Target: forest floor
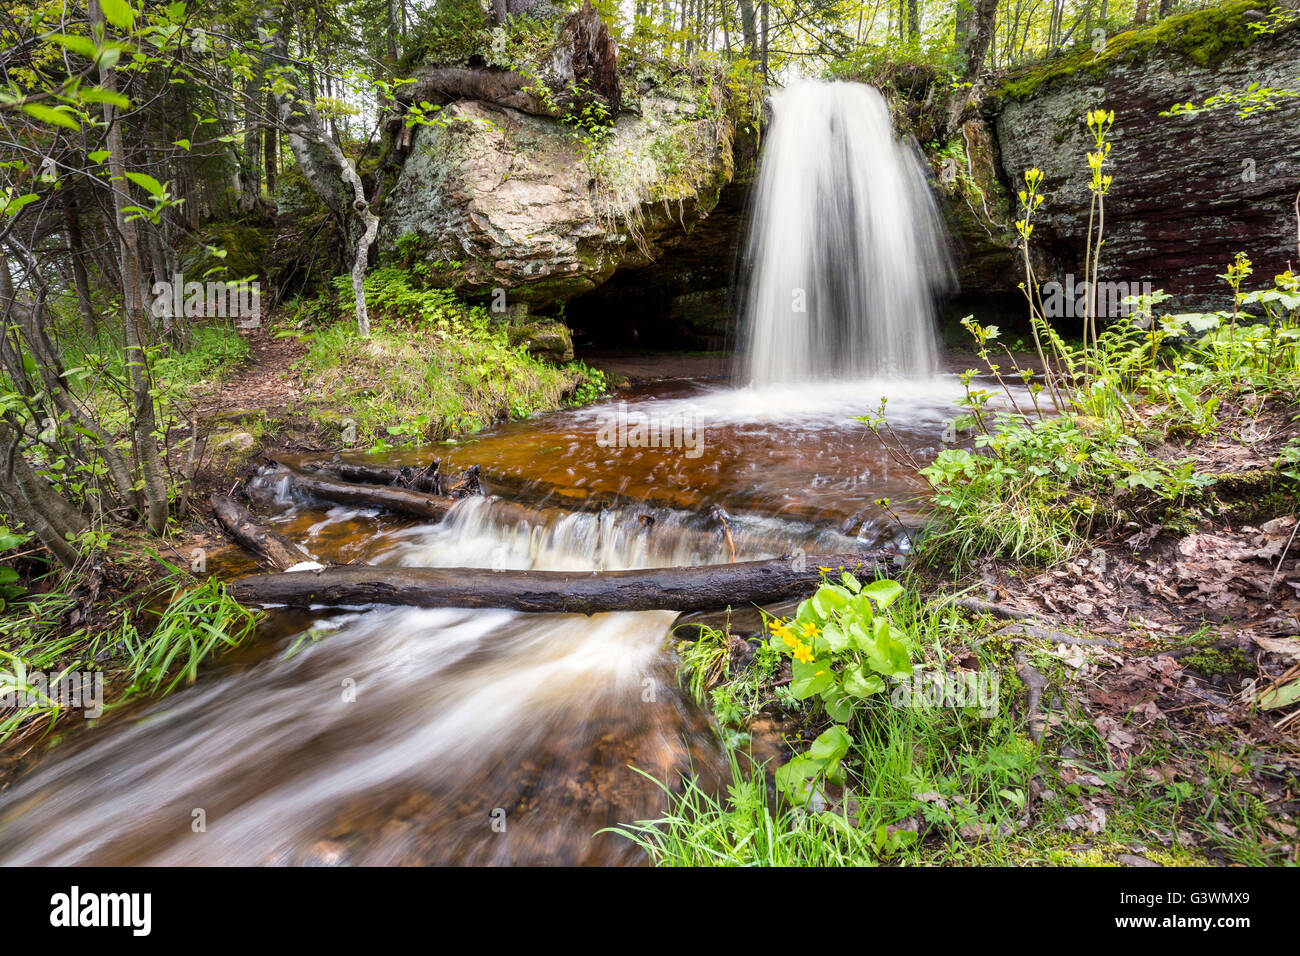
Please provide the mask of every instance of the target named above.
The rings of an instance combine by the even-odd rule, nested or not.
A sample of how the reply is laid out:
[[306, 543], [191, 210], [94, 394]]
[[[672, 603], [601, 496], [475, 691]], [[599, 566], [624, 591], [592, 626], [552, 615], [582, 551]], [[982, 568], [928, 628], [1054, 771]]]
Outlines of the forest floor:
[[[914, 751], [878, 768], [851, 805], [868, 807], [883, 829], [872, 852], [877, 862], [1155, 866], [1300, 863], [1300, 706], [1300, 572], [1295, 485], [1277, 472], [1280, 452], [1300, 433], [1289, 401], [1269, 401], [1251, 408], [1227, 405], [1214, 431], [1160, 448], [1171, 461], [1189, 461], [1215, 485], [1194, 507], [1158, 509], [1149, 520], [1085, 528], [1069, 559], [1042, 567], [985, 557], [957, 575], [940, 560], [920, 565], [906, 584], [928, 604], [903, 615], [923, 652], [918, 667], [939, 690], [992, 671], [1001, 676], [1001, 711], [991, 719], [970, 721], [947, 702], [890, 701], [910, 713], [876, 714], [879, 740], [912, 738]], [[827, 717], [786, 695], [792, 662], [756, 675], [755, 650], [767, 635], [758, 619], [729, 621], [693, 647], [683, 644], [684, 677], [702, 678], [698, 700], [710, 703], [725, 733], [770, 771], [807, 748], [827, 727]], [[744, 815], [735, 804], [694, 807], [693, 816], [709, 822], [653, 841], [675, 862], [730, 856], [736, 848], [717, 838], [715, 824]], [[872, 773], [872, 756], [863, 750], [861, 775]]]

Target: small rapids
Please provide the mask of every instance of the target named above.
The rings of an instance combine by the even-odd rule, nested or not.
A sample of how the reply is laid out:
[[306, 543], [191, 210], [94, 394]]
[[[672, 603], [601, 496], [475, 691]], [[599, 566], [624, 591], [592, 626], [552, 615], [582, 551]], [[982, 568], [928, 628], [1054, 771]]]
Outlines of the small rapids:
[[[256, 639], [209, 666], [197, 683], [160, 701], [122, 708], [52, 749], [0, 798], [0, 864], [420, 864], [632, 863], [641, 857], [630, 843], [600, 829], [660, 813], [664, 795], [637, 769], [661, 781], [692, 772], [716, 780], [723, 762], [707, 716], [677, 688], [671, 640], [674, 612], [559, 615], [375, 607], [356, 611], [273, 612]], [[663, 383], [656, 390], [497, 427], [452, 456], [481, 463], [488, 486], [513, 486], [546, 520], [512, 524], [495, 497], [464, 499], [438, 524], [413, 524], [373, 512], [284, 498], [274, 473], [261, 478], [263, 502], [281, 510], [273, 524], [323, 559], [390, 565], [494, 568], [607, 569], [711, 563], [750, 559], [889, 541], [893, 522], [860, 509], [873, 495], [890, 494], [901, 514], [920, 486], [852, 416], [874, 406], [880, 382], [790, 392]], [[948, 376], [900, 386], [890, 404], [895, 433], [918, 457], [932, 457], [961, 386]], [[703, 454], [693, 459], [672, 448], [602, 447], [595, 436], [612, 415], [678, 415], [688, 409], [700, 418]], [[643, 503], [657, 490], [686, 507]]]

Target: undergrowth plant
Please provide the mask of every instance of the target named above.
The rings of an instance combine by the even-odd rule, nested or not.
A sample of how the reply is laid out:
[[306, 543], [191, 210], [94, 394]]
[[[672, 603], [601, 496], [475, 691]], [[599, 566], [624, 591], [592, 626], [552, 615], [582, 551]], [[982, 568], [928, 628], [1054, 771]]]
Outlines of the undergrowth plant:
[[529, 353], [524, 344], [511, 344], [506, 323], [482, 307], [468, 304], [434, 282], [425, 263], [406, 270], [394, 267], [378, 268], [366, 276], [364, 288], [372, 311], [372, 335], [366, 340], [357, 335], [349, 314], [348, 276], [337, 279], [338, 290], [298, 305], [291, 319], [297, 326], [308, 326], [308, 352], [301, 364], [311, 374], [321, 422], [339, 425], [348, 417], [356, 424], [357, 442], [379, 452], [395, 445], [416, 445], [472, 433], [498, 421], [523, 418], [570, 403], [593, 401], [604, 389], [604, 377], [580, 362], [558, 367]]
[[1017, 224], [1025, 280], [1020, 286], [1026, 298], [1038, 370], [1022, 368], [1000, 341], [1000, 329], [963, 319], [996, 390], [977, 387], [975, 370], [962, 374], [961, 414], [951, 424], [953, 435], [967, 434], [972, 448], [949, 447], [926, 466], [912, 459], [888, 431], [883, 409], [859, 419], [872, 428], [895, 457], [928, 481], [934, 512], [918, 543], [923, 560], [964, 568], [986, 554], [1034, 564], [1050, 564], [1069, 556], [1089, 533], [1129, 520], [1164, 520], [1207, 504], [1215, 480], [1196, 471], [1193, 461], [1156, 452], [1158, 446], [1176, 439], [1210, 434], [1218, 425], [1217, 413], [1225, 396], [1293, 391], [1300, 372], [1300, 280], [1289, 271], [1275, 277], [1270, 288], [1247, 290], [1252, 263], [1240, 253], [1222, 276], [1232, 292], [1230, 308], [1210, 313], [1163, 314], [1158, 307], [1170, 297], [1162, 291], [1130, 295], [1118, 317], [1099, 315], [1097, 288], [1105, 226], [1105, 200], [1114, 179], [1108, 170], [1113, 113], [1096, 109], [1085, 116], [1092, 139], [1087, 155], [1091, 201], [1086, 249], [1081, 344], [1068, 343], [1050, 321], [1030, 251], [1036, 213], [1044, 202], [1042, 170], [1025, 171]]

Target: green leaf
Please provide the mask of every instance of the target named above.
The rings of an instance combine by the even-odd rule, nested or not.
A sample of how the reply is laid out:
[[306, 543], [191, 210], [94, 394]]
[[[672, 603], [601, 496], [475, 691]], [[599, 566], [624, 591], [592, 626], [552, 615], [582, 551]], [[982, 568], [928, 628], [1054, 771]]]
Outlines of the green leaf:
[[128, 109], [131, 104], [127, 97], [117, 92], [98, 87], [92, 87], [80, 92], [79, 96], [84, 102], [101, 103], [108, 103], [120, 109]]
[[153, 177], [147, 174], [136, 172], [125, 172], [125, 176], [132, 181], [143, 188], [155, 197], [161, 198], [165, 192], [165, 187]]
[[109, 150], [98, 150], [88, 154], [88, 159], [92, 162], [98, 164], [103, 163], [111, 154]]
[[1261, 694], [1259, 698], [1259, 705], [1261, 709], [1270, 710], [1287, 706], [1300, 700], [1300, 679], [1296, 679], [1279, 687], [1270, 689]]
[[39, 199], [39, 195], [35, 193], [28, 193], [11, 200], [7, 202], [3, 209], [4, 215], [9, 216], [15, 215], [21, 208], [30, 203]]
[[21, 107], [24, 111], [38, 120], [47, 123], [64, 127], [77, 132], [81, 129], [80, 123], [63, 108], [52, 107], [42, 104], [28, 104]]
[[893, 604], [903, 592], [903, 588], [895, 581], [886, 579], [873, 582], [863, 587], [861, 593], [870, 597], [882, 609], [886, 608]]
[[5, 566], [0, 566], [0, 585], [9, 584], [18, 580], [20, 576], [17, 571], [12, 568]]
[[126, 0], [101, 0], [101, 9], [105, 17], [112, 25], [122, 29], [128, 29], [132, 26], [135, 16], [135, 12]]
[[811, 789], [806, 785], [807, 781], [822, 772], [821, 763], [804, 755], [798, 755], [779, 768], [775, 774], [775, 781], [778, 789], [803, 803], [811, 794]]
[[823, 700], [828, 715], [837, 722], [846, 723], [852, 718], [854, 708], [852, 700], [847, 696], [842, 695], [834, 688], [828, 688], [823, 694]]
[[848, 752], [851, 743], [851, 739], [844, 727], [836, 724], [818, 736], [811, 746], [807, 754], [810, 758], [825, 762], [841, 760]]
[[850, 637], [843, 632], [837, 625], [828, 623], [822, 631], [822, 636], [831, 652], [838, 653], [850, 648], [851, 644]]
[[833, 674], [828, 662], [815, 660], [809, 664], [795, 659], [791, 664], [793, 679], [790, 686], [792, 694], [798, 699], [806, 699], [820, 693], [830, 685], [833, 679]]
[[98, 47], [90, 38], [82, 36], [63, 34], [53, 34], [48, 38], [53, 42], [76, 54], [80, 55], [93, 61], [98, 57]]
[[846, 693], [856, 698], [866, 698], [882, 692], [886, 689], [885, 683], [878, 675], [866, 673], [865, 668], [860, 667], [848, 671], [844, 677], [843, 688]]
[[813, 608], [824, 617], [846, 605], [852, 596], [848, 591], [835, 585], [823, 584], [811, 599]]

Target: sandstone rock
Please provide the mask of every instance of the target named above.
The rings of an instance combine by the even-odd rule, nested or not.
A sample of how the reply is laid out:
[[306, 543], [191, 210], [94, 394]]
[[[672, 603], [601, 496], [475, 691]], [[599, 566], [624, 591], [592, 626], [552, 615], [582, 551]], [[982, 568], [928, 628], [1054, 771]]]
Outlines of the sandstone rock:
[[1105, 205], [1106, 235], [1100, 274], [1103, 281], [1149, 282], [1175, 296], [1164, 308], [1174, 312], [1224, 306], [1227, 287], [1217, 277], [1240, 250], [1255, 262], [1255, 282], [1267, 282], [1296, 258], [1296, 194], [1300, 187], [1300, 98], [1281, 99], [1276, 109], [1255, 111], [1243, 119], [1232, 106], [1192, 115], [1159, 116], [1177, 103], [1201, 103], [1216, 92], [1245, 90], [1251, 83], [1277, 88], [1300, 89], [1300, 30], [1293, 24], [1234, 48], [1226, 42], [1189, 50], [1171, 42], [1104, 59], [1096, 66], [1061, 64], [1050, 79], [1021, 99], [1006, 98], [997, 114], [996, 128], [1002, 166], [1014, 190], [1022, 187], [1024, 171], [1034, 166], [1044, 170], [1046, 199], [1037, 216], [1033, 242], [1044, 263], [1042, 281], [1072, 272], [1080, 281], [1089, 207], [1086, 112], [1102, 107], [1115, 112], [1109, 170], [1115, 178]]
[[215, 446], [215, 450], [239, 454], [245, 453], [251, 450], [257, 442], [254, 436], [246, 432], [241, 431], [233, 433], [218, 442]]
[[468, 296], [485, 296], [498, 288], [507, 290], [509, 300], [542, 308], [599, 286], [619, 269], [650, 263], [681, 242], [714, 207], [723, 186], [734, 177], [735, 120], [728, 115], [726, 86], [698, 80], [688, 72], [664, 72], [637, 85], [636, 108], [619, 112], [606, 135], [512, 107], [478, 100], [462, 100], [443, 109], [445, 125], [416, 128], [404, 164], [384, 205], [380, 256], [429, 262], [436, 279]]

